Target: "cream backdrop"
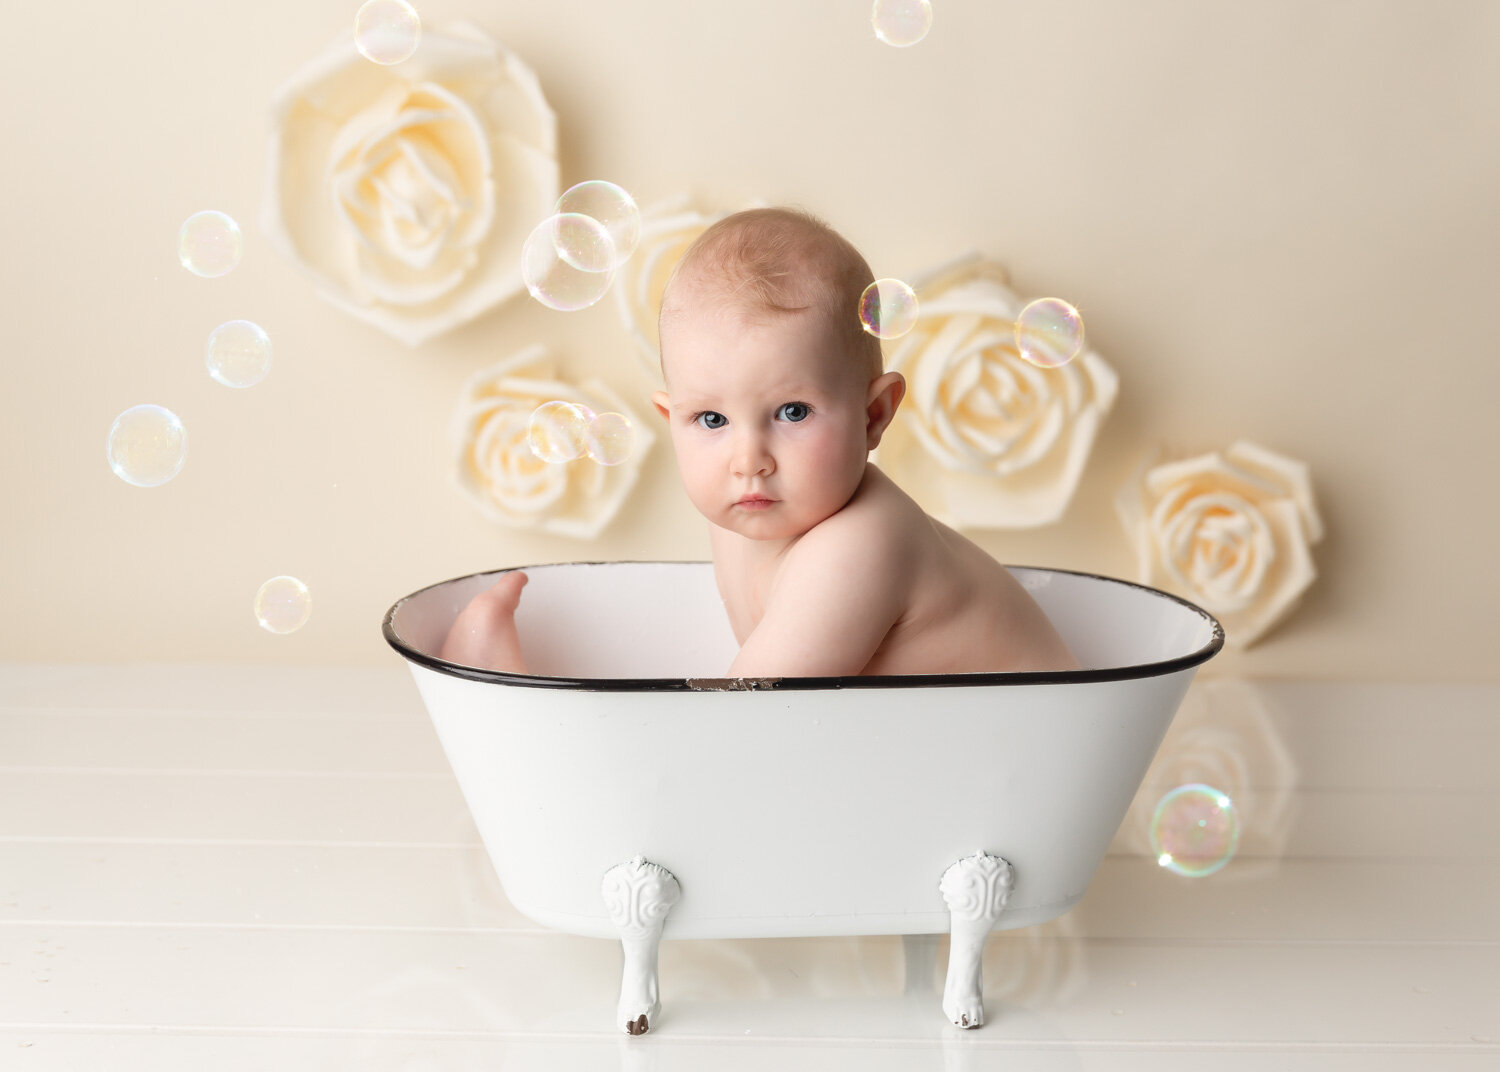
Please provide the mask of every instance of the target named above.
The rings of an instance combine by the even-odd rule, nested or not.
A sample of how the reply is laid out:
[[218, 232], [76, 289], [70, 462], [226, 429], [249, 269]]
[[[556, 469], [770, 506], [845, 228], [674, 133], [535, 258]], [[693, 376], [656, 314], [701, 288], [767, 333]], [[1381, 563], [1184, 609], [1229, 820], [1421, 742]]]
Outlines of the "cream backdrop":
[[[1245, 438], [1309, 463], [1328, 536], [1313, 550], [1320, 575], [1296, 615], [1247, 652], [1220, 658], [1211, 673], [1500, 681], [1494, 654], [1497, 364], [1492, 305], [1500, 283], [1500, 5], [1486, 0], [1393, 3], [1352, 0], [934, 0], [935, 28], [920, 46], [897, 51], [872, 38], [868, 0], [594, 0], [590, 2], [434, 0], [417, 5], [430, 26], [467, 18], [531, 64], [559, 118], [561, 184], [607, 177], [646, 203], [685, 192], [706, 208], [735, 208], [752, 199], [799, 204], [824, 216], [863, 249], [878, 275], [907, 275], [973, 248], [1003, 261], [1023, 295], [1062, 294], [1084, 309], [1092, 343], [1121, 375], [1121, 393], [1066, 517], [1041, 531], [970, 533], [1001, 561], [1135, 575], [1111, 498], [1151, 444], [1202, 452]], [[453, 485], [447, 427], [462, 382], [475, 370], [540, 339], [572, 380], [598, 375], [647, 414], [653, 382], [630, 353], [611, 298], [579, 314], [553, 313], [522, 296], [414, 350], [323, 302], [259, 232], [271, 92], [353, 21], [357, 0], [87, 2], [12, 6], [3, 66], [4, 314], [2, 659], [32, 661], [228, 661], [392, 665], [378, 628], [387, 605], [418, 586], [476, 570], [545, 561], [708, 558], [706, 527], [680, 490], [667, 437], [660, 437], [631, 499], [596, 541], [514, 533], [485, 519]], [[182, 474], [156, 490], [128, 487], [107, 469], [103, 441], [115, 415], [138, 402], [158, 402], [182, 415], [191, 443]], [[201, 351], [211, 328], [236, 317], [264, 324], [275, 342], [275, 367], [261, 386], [234, 392], [207, 377]], [[192, 277], [175, 260], [177, 226], [207, 206], [229, 212], [247, 231], [241, 266], [217, 281]], [[286, 572], [306, 580], [315, 599], [311, 621], [296, 635], [272, 636], [255, 625], [250, 604], [261, 581]]]

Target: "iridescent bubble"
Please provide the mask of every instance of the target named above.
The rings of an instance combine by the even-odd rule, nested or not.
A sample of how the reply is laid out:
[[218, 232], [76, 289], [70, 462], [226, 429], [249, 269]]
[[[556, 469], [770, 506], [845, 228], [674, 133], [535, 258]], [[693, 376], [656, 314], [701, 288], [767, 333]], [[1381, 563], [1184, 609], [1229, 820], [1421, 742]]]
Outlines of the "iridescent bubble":
[[861, 323], [865, 331], [882, 339], [894, 339], [906, 334], [915, 325], [920, 305], [912, 288], [897, 278], [879, 279], [867, 286], [861, 296], [859, 314]]
[[587, 406], [563, 401], [550, 401], [539, 406], [532, 414], [528, 430], [528, 443], [534, 455], [549, 463], [567, 462], [577, 458], [585, 452], [590, 426], [595, 416]]
[[272, 359], [272, 349], [270, 337], [261, 327], [251, 321], [235, 320], [220, 325], [210, 334], [207, 345], [206, 362], [210, 376], [228, 387], [245, 388], [258, 384], [268, 373]]
[[310, 615], [311, 605], [309, 590], [305, 584], [295, 577], [283, 575], [271, 578], [261, 585], [255, 598], [254, 613], [261, 627], [272, 633], [287, 634], [297, 631], [306, 623]]
[[218, 211], [209, 210], [196, 213], [187, 219], [180, 228], [178, 246], [179, 259], [183, 266], [200, 277], [212, 278], [225, 275], [238, 264], [242, 254], [242, 236], [238, 223], [226, 214]]
[[875, 0], [872, 16], [872, 23], [876, 37], [887, 44], [897, 47], [906, 47], [916, 44], [926, 36], [932, 26], [932, 13], [930, 0]]
[[523, 278], [531, 295], [544, 305], [560, 311], [575, 311], [596, 303], [607, 290], [614, 276], [615, 255], [613, 241], [604, 225], [592, 217], [577, 213], [559, 213], [541, 222], [529, 236], [523, 249]]
[[607, 412], [596, 415], [588, 426], [585, 447], [587, 455], [600, 464], [611, 466], [621, 464], [631, 456], [635, 440], [635, 428], [627, 416], [617, 412]]
[[107, 456], [110, 467], [118, 477], [130, 484], [141, 487], [159, 486], [172, 479], [181, 469], [185, 459], [186, 432], [180, 420], [172, 411], [158, 405], [144, 404], [135, 406], [121, 413], [112, 424], [107, 443]]
[[354, 29], [356, 47], [363, 56], [379, 65], [393, 65], [408, 59], [418, 47], [421, 32], [420, 19], [416, 10], [404, 0], [367, 0], [357, 12]]
[[1153, 815], [1150, 831], [1151, 844], [1160, 865], [1181, 875], [1192, 877], [1206, 876], [1223, 868], [1235, 854], [1240, 834], [1237, 812], [1229, 797], [1213, 787], [1198, 782], [1181, 786], [1166, 794], [1158, 804]]
[[[615, 184], [600, 180], [591, 180], [573, 186], [560, 197], [555, 211], [560, 214], [577, 214], [589, 217], [602, 224], [610, 236], [614, 249], [611, 267], [617, 267], [632, 254], [639, 242], [641, 216], [636, 202], [624, 189]], [[569, 261], [572, 266], [588, 271], [598, 271], [588, 264]], [[565, 249], [563, 253], [566, 260], [569, 252]]]
[[1023, 308], [1015, 323], [1015, 343], [1020, 356], [1035, 365], [1045, 368], [1056, 368], [1066, 364], [1082, 351], [1084, 343], [1084, 324], [1076, 308], [1061, 299], [1041, 298], [1031, 302]]

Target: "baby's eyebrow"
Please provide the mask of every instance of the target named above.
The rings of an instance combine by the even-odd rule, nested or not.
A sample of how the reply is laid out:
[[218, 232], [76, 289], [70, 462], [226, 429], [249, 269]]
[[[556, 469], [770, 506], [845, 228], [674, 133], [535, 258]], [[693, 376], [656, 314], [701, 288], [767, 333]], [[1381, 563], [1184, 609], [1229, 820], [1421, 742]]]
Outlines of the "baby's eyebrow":
[[[817, 386], [799, 383], [778, 388], [776, 398], [783, 402], [790, 400], [799, 395], [810, 395], [820, 392]], [[683, 395], [673, 399], [673, 405], [690, 406], [701, 406], [716, 403], [720, 400], [711, 396], [691, 395]]]

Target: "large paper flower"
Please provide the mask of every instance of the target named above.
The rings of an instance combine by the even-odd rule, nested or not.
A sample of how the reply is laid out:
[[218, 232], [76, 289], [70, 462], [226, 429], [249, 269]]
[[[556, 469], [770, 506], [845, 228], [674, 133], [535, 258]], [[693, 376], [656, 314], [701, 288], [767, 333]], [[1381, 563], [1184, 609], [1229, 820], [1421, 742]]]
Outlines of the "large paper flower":
[[413, 346], [466, 321], [522, 289], [519, 254], [533, 226], [551, 212], [558, 196], [555, 119], [532, 72], [520, 60], [473, 27], [462, 25], [424, 32], [417, 53], [401, 64], [382, 67], [362, 57], [347, 32], [280, 89], [273, 104], [271, 148], [262, 227], [272, 242], [318, 281], [320, 293], [335, 304]]
[[1314, 501], [1307, 465], [1242, 440], [1225, 451], [1153, 466], [1151, 458], [1116, 498], [1117, 513], [1136, 549], [1140, 582], [1174, 592], [1203, 606], [1222, 621], [1226, 645], [1247, 647], [1290, 612], [1316, 575], [1309, 548], [1323, 537], [1323, 526]]
[[685, 207], [686, 198], [679, 198], [648, 210], [643, 216], [639, 243], [634, 254], [622, 267], [615, 288], [617, 304], [623, 324], [633, 339], [637, 355], [653, 374], [659, 375], [660, 359], [658, 321], [664, 289], [670, 274], [694, 240], [724, 214], [710, 215]]
[[1061, 368], [1043, 369], [1018, 356], [1013, 321], [1025, 304], [1009, 287], [1002, 268], [975, 256], [912, 281], [921, 305], [913, 330], [887, 346], [887, 369], [905, 375], [908, 394], [872, 458], [929, 512], [956, 528], [1030, 528], [1058, 521], [1074, 493], [1100, 427], [1117, 394], [1118, 376], [1096, 353], [1087, 350]]
[[[655, 435], [609, 387], [594, 379], [578, 386], [555, 379], [552, 363], [542, 344], [536, 344], [469, 378], [454, 414], [453, 431], [457, 449], [457, 482], [488, 517], [514, 528], [537, 528], [550, 533], [584, 539], [596, 536], [610, 521], [637, 480], [641, 461], [655, 441]], [[537, 407], [552, 400], [582, 404], [597, 413], [617, 412], [626, 416], [634, 427], [634, 449], [622, 464], [605, 466], [585, 455], [568, 462], [546, 462], [533, 453], [529, 441], [530, 420]]]

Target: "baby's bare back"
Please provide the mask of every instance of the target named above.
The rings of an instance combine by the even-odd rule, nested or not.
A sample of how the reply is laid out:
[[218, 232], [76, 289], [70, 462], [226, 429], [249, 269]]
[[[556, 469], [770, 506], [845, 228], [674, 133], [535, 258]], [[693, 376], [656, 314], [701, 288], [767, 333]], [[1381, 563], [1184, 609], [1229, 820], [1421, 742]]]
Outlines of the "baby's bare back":
[[[888, 477], [871, 463], [857, 492], [839, 512], [818, 527], [822, 555], [844, 543], [851, 549], [876, 533], [896, 541], [902, 567], [859, 578], [861, 584], [884, 589], [900, 612], [860, 674], [869, 675], [922, 674], [1077, 669], [1077, 662], [1038, 605], [1008, 571], [976, 544], [929, 516]], [[716, 577], [737, 638], [742, 645], [758, 624], [802, 542], [793, 543], [779, 558], [757, 563], [747, 540], [721, 531], [714, 538]]]

